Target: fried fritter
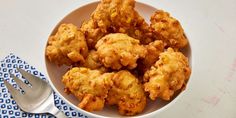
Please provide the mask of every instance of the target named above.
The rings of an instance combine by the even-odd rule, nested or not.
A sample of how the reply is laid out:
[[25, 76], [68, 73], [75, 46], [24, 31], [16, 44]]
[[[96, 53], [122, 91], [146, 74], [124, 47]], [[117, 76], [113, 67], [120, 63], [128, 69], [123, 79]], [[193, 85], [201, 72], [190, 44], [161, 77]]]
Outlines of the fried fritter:
[[102, 110], [104, 106], [105, 100], [106, 96], [107, 98], [108, 91], [111, 87], [113, 83], [112, 80], [114, 73], [101, 73], [100, 71], [96, 70], [91, 70], [87, 68], [81, 67], [75, 67], [70, 70], [63, 76], [62, 81], [64, 83], [65, 87], [65, 92], [74, 94], [80, 101], [79, 105], [78, 106], [83, 109], [89, 111], [95, 111]]
[[[101, 3], [99, 3], [96, 9], [92, 14], [89, 20], [84, 22], [81, 27], [81, 29], [84, 33], [87, 40], [88, 45], [90, 49], [94, 48], [95, 45], [98, 40], [105, 35], [109, 33], [125, 33], [132, 37], [140, 40], [145, 43], [148, 43], [152, 40], [147, 36], [151, 35], [148, 24], [145, 21], [134, 9], [135, 5], [135, 1], [133, 0], [101, 0]], [[141, 40], [141, 39], [145, 39], [146, 40]]]
[[106, 69], [100, 61], [99, 62], [98, 53], [94, 50], [90, 50], [86, 59], [85, 58], [85, 62], [80, 64], [79, 66], [81, 66], [92, 69], [93, 71], [93, 69], [97, 69], [103, 72], [106, 72], [107, 71], [107, 67]]
[[114, 33], [116, 34], [109, 34], [100, 39], [97, 43], [95, 47], [96, 47], [99, 58], [99, 59], [103, 64], [105, 67], [109, 68], [109, 67], [115, 70], [118, 70], [122, 68], [122, 67], [126, 67], [129, 69], [134, 69], [137, 65], [136, 61], [137, 61], [138, 58], [143, 58], [145, 57], [147, 52], [145, 48], [141, 45], [139, 45], [139, 40], [133, 38], [128, 36], [129, 35], [118, 33]]
[[88, 50], [88, 49], [84, 35], [81, 31], [79, 31], [75, 25], [71, 24], [61, 24], [58, 29], [57, 33], [49, 38], [48, 43], [46, 49], [46, 55], [49, 60], [50, 61], [55, 63], [59, 65], [63, 65], [63, 64], [67, 65], [71, 65], [74, 63], [80, 62], [84, 62], [84, 58], [87, 56]]
[[173, 95], [175, 91], [180, 90], [186, 83], [190, 76], [191, 71], [188, 60], [181, 52], [175, 52], [172, 48], [168, 48], [166, 52], [161, 53], [159, 58], [160, 58], [151, 68], [151, 69], [147, 71], [144, 75], [144, 80], [145, 82], [144, 87], [145, 91], [149, 93], [149, 95], [150, 99], [154, 100], [158, 97], [163, 99], [166, 100], [170, 100]]
[[88, 21], [83, 22], [83, 23], [81, 27], [81, 31], [84, 33], [87, 43], [89, 49], [94, 49], [94, 47], [98, 40], [106, 34], [108, 34], [107, 30], [103, 28], [101, 28], [99, 27], [97, 22], [96, 22], [92, 19], [91, 19]]
[[140, 60], [138, 66], [139, 73], [142, 74], [148, 70], [159, 58], [159, 54], [164, 51], [164, 46], [163, 41], [159, 40], [154, 40], [156, 41], [152, 42], [145, 46], [146, 50], [147, 50], [147, 54], [146, 54], [145, 58]]
[[184, 31], [179, 21], [174, 18], [170, 16], [170, 14], [162, 10], [157, 10], [151, 17], [151, 24], [150, 26], [153, 33], [156, 37], [156, 38], [164, 41], [166, 47], [171, 47], [175, 49], [177, 49], [182, 48], [186, 46], [188, 42], [184, 34]]
[[110, 105], [118, 105], [119, 111], [120, 114], [125, 115], [134, 115], [142, 112], [146, 105], [146, 97], [143, 89], [137, 78], [128, 71], [126, 70], [122, 70], [116, 73], [115, 74], [113, 78], [113, 84], [114, 84], [108, 93], [108, 97], [106, 98], [106, 102]]

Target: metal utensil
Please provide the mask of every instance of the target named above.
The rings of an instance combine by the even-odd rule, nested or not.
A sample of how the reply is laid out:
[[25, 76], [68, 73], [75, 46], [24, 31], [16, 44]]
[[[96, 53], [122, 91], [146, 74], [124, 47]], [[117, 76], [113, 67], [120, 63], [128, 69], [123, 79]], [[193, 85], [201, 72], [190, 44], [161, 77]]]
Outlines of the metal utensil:
[[59, 118], [67, 118], [64, 113], [55, 107], [54, 103], [53, 92], [53, 91], [49, 84], [43, 80], [19, 68], [16, 69], [23, 75], [23, 77], [27, 80], [28, 80], [31, 85], [32, 86], [30, 86], [26, 84], [18, 78], [12, 74], [10, 74], [11, 76], [20, 88], [22, 88], [24, 92], [23, 93], [15, 88], [11, 85], [5, 80], [4, 79], [4, 83], [8, 89], [11, 94], [13, 98], [21, 109], [26, 112], [33, 113], [49, 113]]

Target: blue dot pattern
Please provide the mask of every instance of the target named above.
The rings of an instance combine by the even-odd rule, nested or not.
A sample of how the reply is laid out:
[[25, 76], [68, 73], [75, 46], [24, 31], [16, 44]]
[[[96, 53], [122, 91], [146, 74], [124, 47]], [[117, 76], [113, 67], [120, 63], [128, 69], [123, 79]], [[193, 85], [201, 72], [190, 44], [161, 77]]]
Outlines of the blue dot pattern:
[[[24, 61], [23, 61], [18, 57], [13, 54], [11, 54], [6, 57], [0, 63], [1, 64], [0, 67], [0, 118], [20, 118], [24, 117], [31, 118], [53, 118], [55, 117], [49, 114], [35, 114], [27, 113], [23, 111], [18, 107], [16, 103], [12, 98], [12, 97], [5, 86], [3, 80], [7, 80], [10, 83], [16, 88], [19, 89], [19, 88], [13, 80], [12, 78], [11, 80], [9, 73], [11, 73], [22, 79], [26, 84], [29, 83], [29, 82], [22, 78], [22, 77], [18, 71], [17, 72], [16, 67], [22, 68], [23, 69], [32, 74], [41, 78], [42, 79], [47, 81], [47, 80], [43, 74], [39, 72], [32, 66], [31, 66]], [[76, 110], [71, 107], [70, 107], [61, 99], [58, 94], [54, 92], [54, 102], [57, 108], [64, 112], [68, 117], [74, 118], [75, 117], [86, 118], [88, 117], [80, 113]]]

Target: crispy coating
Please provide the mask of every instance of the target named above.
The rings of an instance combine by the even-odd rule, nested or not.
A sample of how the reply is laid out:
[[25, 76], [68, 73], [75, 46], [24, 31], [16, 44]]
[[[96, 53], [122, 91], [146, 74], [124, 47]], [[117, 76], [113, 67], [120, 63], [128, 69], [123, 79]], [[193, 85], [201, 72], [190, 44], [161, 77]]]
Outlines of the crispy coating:
[[107, 30], [99, 27], [98, 26], [97, 22], [96, 22], [92, 19], [91, 19], [87, 21], [84, 21], [81, 27], [81, 31], [84, 33], [89, 50], [90, 49], [94, 49], [94, 47], [97, 41], [106, 34], [109, 32], [105, 31]]
[[136, 61], [137, 61], [138, 58], [144, 58], [147, 52], [145, 48], [141, 45], [139, 45], [139, 40], [137, 40], [133, 38], [128, 36], [129, 35], [118, 33], [114, 33], [116, 34], [109, 34], [105, 36], [97, 42], [96, 46], [97, 52], [99, 56], [99, 60], [102, 62], [105, 67], [109, 67], [115, 70], [118, 70], [122, 68], [122, 67], [126, 67], [129, 69], [134, 69], [137, 65]]
[[114, 84], [110, 90], [109, 91], [107, 99], [106, 97], [106, 102], [110, 105], [118, 105], [119, 111], [120, 114], [125, 115], [134, 115], [142, 112], [146, 105], [146, 97], [143, 89], [137, 78], [128, 71], [126, 70], [121, 70], [114, 75], [113, 80], [113, 84]]
[[72, 24], [61, 24], [58, 29], [57, 33], [49, 38], [48, 43], [46, 49], [46, 55], [49, 60], [50, 61], [55, 63], [59, 65], [64, 65], [62, 64], [68, 65], [72, 65], [73, 63], [80, 62], [84, 62], [84, 58], [87, 56], [88, 50], [86, 42], [84, 36], [82, 32], [78, 30], [76, 26]]
[[166, 100], [170, 100], [173, 95], [175, 91], [180, 90], [186, 83], [189, 78], [191, 71], [190, 67], [189, 66], [188, 59], [180, 52], [175, 52], [172, 48], [168, 48], [166, 52], [161, 53], [159, 58], [160, 58], [151, 68], [151, 69], [147, 71], [144, 75], [144, 80], [145, 82], [144, 87], [145, 91], [149, 93], [149, 95], [150, 99], [154, 100], [158, 97], [163, 99]]
[[100, 62], [98, 57], [99, 57], [97, 52], [94, 50], [90, 50], [87, 57], [86, 56], [85, 62], [80, 64], [79, 66], [81, 66], [92, 69], [93, 71], [93, 69], [97, 69], [103, 72], [106, 72], [107, 71], [107, 67], [106, 69], [101, 62]]
[[[145, 21], [134, 9], [135, 5], [135, 1], [133, 0], [101, 0], [101, 1], [94, 12], [92, 14], [89, 20], [84, 22], [81, 27], [81, 29], [85, 34], [89, 48], [92, 49], [100, 38], [109, 33], [125, 33], [134, 38], [139, 39], [143, 42], [148, 43], [152, 40], [147, 36], [151, 35], [148, 24]], [[146, 40], [141, 40], [141, 39], [145, 39]]]
[[170, 16], [170, 14], [162, 10], [157, 10], [151, 17], [151, 24], [150, 26], [153, 33], [157, 38], [163, 40], [165, 44], [166, 47], [171, 47], [175, 49], [177, 49], [182, 48], [186, 46], [188, 42], [184, 34], [184, 31], [179, 21], [174, 18]]
[[85, 64], [84, 62], [83, 66], [91, 69], [96, 69], [101, 67], [103, 65], [99, 62], [98, 57], [98, 55], [96, 51], [94, 50], [90, 50], [86, 59], [85, 60]]
[[64, 83], [65, 87], [65, 92], [74, 94], [80, 101], [79, 105], [78, 106], [83, 109], [89, 111], [95, 111], [102, 110], [103, 106], [104, 108], [105, 98], [107, 97], [108, 91], [111, 87], [113, 83], [112, 80], [114, 73], [103, 73], [103, 75], [100, 71], [96, 70], [92, 70], [87, 68], [81, 67], [75, 67], [70, 70], [63, 76], [62, 81]]
[[142, 74], [148, 70], [159, 58], [159, 54], [164, 51], [164, 45], [163, 41], [159, 40], [154, 40], [156, 41], [152, 42], [145, 46], [145, 47], [147, 51], [147, 53], [144, 59], [140, 60], [139, 65], [138, 63], [138, 67], [140, 74]]

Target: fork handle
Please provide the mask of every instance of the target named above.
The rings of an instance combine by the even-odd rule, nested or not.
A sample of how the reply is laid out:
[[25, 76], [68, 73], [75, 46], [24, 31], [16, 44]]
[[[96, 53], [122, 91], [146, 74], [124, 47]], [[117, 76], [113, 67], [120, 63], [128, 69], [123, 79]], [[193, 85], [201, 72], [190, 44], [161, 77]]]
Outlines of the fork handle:
[[53, 105], [49, 112], [51, 114], [57, 117], [58, 118], [67, 118], [67, 116], [61, 111], [56, 107]]

